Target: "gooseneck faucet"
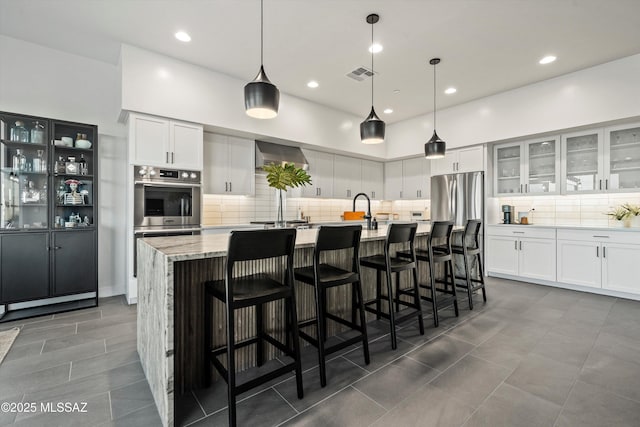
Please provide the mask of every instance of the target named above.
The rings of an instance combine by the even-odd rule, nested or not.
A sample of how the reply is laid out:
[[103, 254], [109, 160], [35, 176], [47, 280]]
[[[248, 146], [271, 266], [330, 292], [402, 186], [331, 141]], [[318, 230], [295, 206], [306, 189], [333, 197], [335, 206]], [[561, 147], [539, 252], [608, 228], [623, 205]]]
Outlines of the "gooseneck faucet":
[[356, 206], [356, 200], [359, 196], [363, 196], [366, 198], [367, 202], [367, 212], [364, 218], [367, 220], [367, 230], [372, 230], [372, 226], [371, 222], [372, 218], [371, 211], [371, 204], [370, 199], [367, 195], [366, 193], [360, 193], [356, 194], [353, 200], [353, 212], [355, 212]]

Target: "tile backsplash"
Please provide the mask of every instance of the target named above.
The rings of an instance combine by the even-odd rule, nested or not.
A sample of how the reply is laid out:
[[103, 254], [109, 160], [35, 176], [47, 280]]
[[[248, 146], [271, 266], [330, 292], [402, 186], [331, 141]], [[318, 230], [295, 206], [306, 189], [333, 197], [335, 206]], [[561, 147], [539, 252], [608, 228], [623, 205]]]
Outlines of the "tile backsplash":
[[[255, 196], [233, 196], [204, 194], [203, 199], [203, 225], [218, 225], [243, 224], [252, 221], [275, 220], [277, 215], [277, 191], [267, 185], [265, 174], [256, 173]], [[300, 208], [304, 217], [309, 216], [312, 222], [340, 221], [344, 211], [352, 211], [352, 200], [337, 199], [293, 198], [289, 193], [284, 200], [284, 216], [286, 220], [295, 219]], [[410, 211], [428, 211], [430, 200], [410, 200], [388, 201], [371, 200], [371, 211], [374, 216], [379, 212], [397, 213], [400, 220], [410, 220]], [[356, 210], [366, 211], [366, 200], [360, 197], [356, 203]]]
[[[609, 194], [593, 194], [524, 197], [498, 198], [499, 215], [501, 215], [501, 205], [507, 204], [515, 206], [516, 218], [519, 212], [535, 209], [529, 217], [533, 219], [533, 224], [546, 225], [573, 225], [601, 227], [613, 227], [620, 226], [619, 222], [612, 219], [605, 214], [617, 206], [627, 203], [640, 205], [640, 193], [613, 193]], [[501, 222], [501, 219], [495, 222]]]

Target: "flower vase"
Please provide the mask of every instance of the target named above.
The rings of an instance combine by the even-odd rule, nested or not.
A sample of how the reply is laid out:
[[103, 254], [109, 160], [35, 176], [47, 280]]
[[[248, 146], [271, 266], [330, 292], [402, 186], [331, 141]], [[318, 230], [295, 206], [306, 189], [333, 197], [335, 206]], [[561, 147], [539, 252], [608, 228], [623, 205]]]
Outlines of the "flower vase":
[[283, 213], [284, 211], [284, 206], [286, 197], [283, 194], [283, 190], [277, 190], [276, 198], [277, 208], [277, 218], [275, 223], [275, 227], [280, 228], [285, 227], [285, 222]]
[[632, 225], [632, 218], [628, 217], [623, 219], [623, 224], [624, 228], [630, 228]]
[[631, 226], [635, 228], [640, 228], [640, 216], [636, 215], [637, 216], [633, 216], [631, 222]]

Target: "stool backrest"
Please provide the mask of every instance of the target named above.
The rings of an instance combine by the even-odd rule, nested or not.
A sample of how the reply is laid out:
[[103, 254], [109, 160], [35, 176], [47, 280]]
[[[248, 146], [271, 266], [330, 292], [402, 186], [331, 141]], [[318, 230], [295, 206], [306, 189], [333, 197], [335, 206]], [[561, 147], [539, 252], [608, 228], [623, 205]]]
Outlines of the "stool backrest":
[[320, 253], [323, 251], [329, 251], [353, 248], [352, 257], [352, 271], [359, 272], [359, 253], [360, 241], [362, 229], [362, 225], [348, 225], [344, 226], [323, 226], [319, 227], [316, 242], [314, 257], [314, 265], [320, 265]]
[[387, 244], [410, 242], [414, 241], [417, 229], [417, 223], [393, 223], [389, 225], [387, 236]]
[[295, 245], [296, 233], [296, 229], [289, 229], [251, 230], [232, 231], [230, 234], [227, 257], [227, 261], [230, 266], [237, 261], [247, 261], [286, 256], [292, 260]]
[[451, 253], [451, 240], [452, 232], [454, 224], [450, 221], [436, 221], [432, 222], [431, 229], [429, 236], [428, 243], [429, 248], [431, 248], [437, 243], [433, 241], [435, 240], [442, 241], [442, 243], [438, 242], [438, 246], [444, 246], [448, 248], [448, 252]]
[[479, 247], [479, 243], [478, 238], [480, 230], [482, 226], [482, 222], [479, 220], [468, 220], [464, 232], [464, 237], [463, 244], [468, 247], [477, 248]]

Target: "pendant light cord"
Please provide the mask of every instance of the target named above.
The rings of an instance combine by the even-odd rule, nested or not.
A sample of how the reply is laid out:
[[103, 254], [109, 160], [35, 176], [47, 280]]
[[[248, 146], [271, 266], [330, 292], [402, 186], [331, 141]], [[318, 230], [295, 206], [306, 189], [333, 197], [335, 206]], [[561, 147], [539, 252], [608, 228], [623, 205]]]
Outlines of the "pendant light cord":
[[370, 46], [371, 52], [371, 70], [372, 74], [371, 81], [371, 101], [372, 107], [373, 109], [374, 101], [374, 75], [375, 77], [374, 68], [374, 51], [373, 47], [374, 35], [374, 23], [371, 23], [371, 48]]
[[261, 66], [263, 66], [263, 47], [264, 43], [263, 42], [263, 0], [261, 0], [261, 56]]
[[434, 70], [433, 89], [433, 95], [434, 103], [433, 101], [434, 109], [434, 133], [436, 129], [436, 70], [437, 64], [434, 64]]

